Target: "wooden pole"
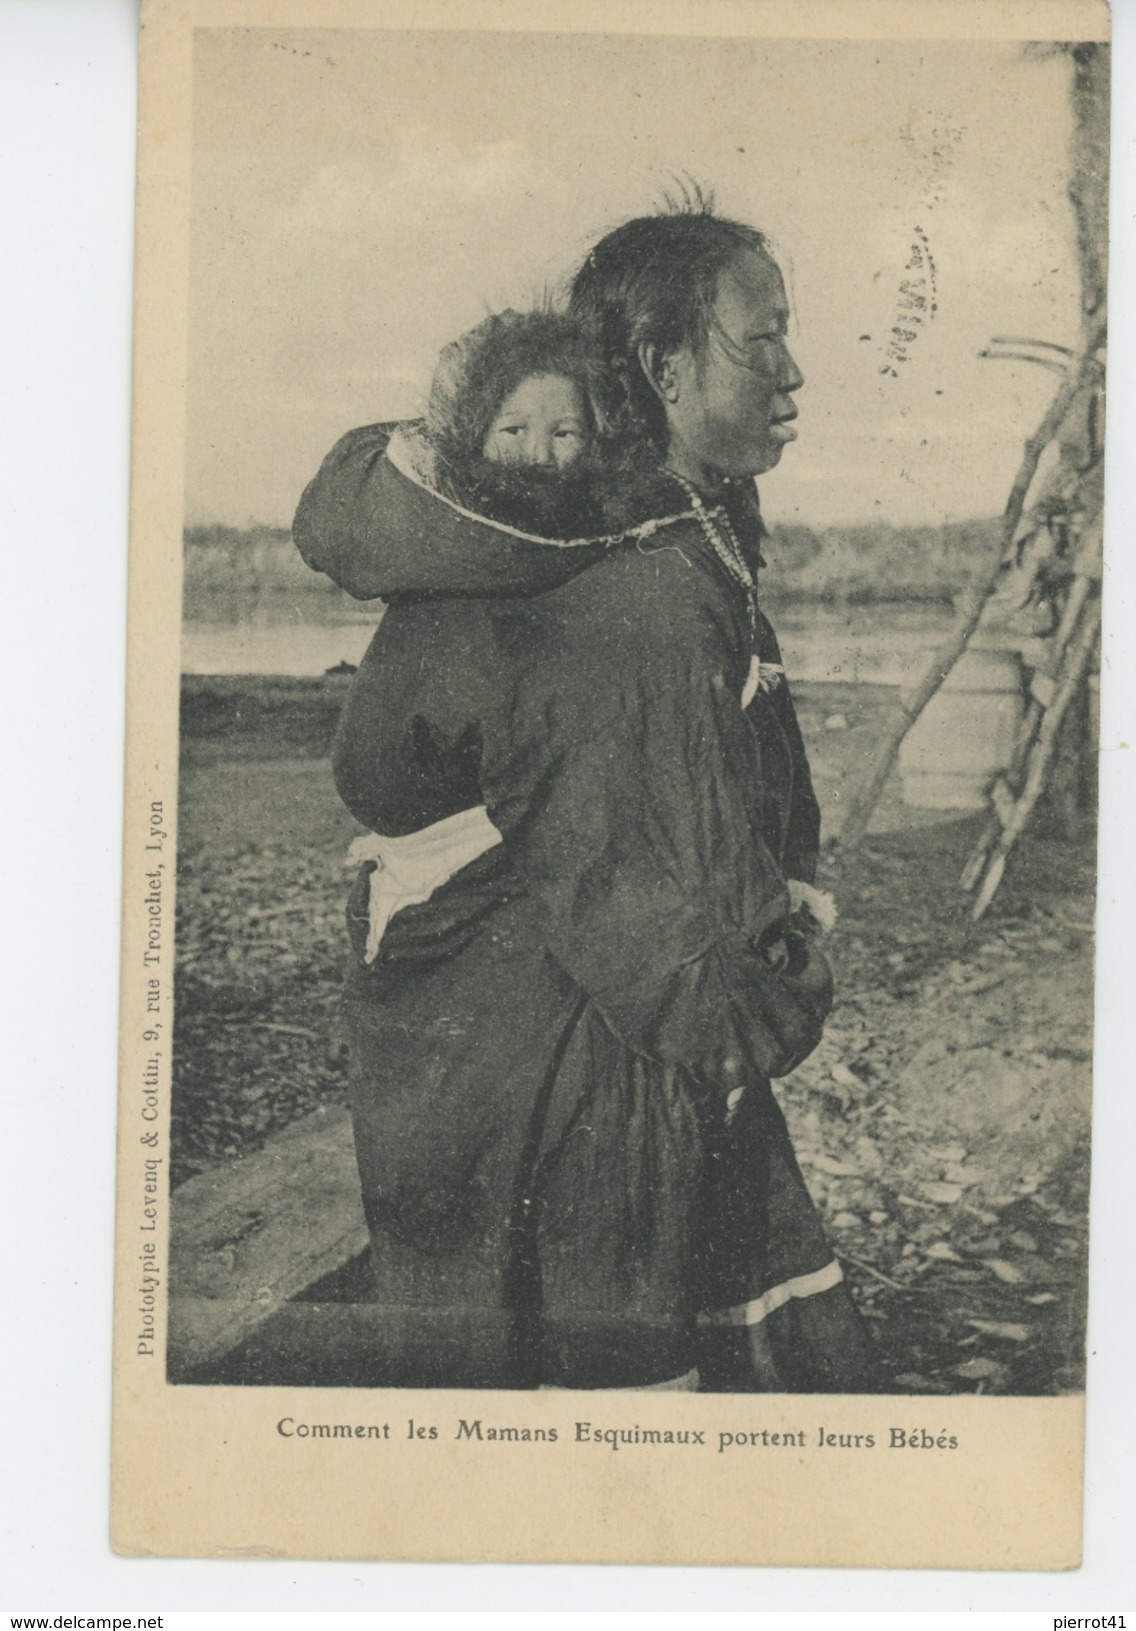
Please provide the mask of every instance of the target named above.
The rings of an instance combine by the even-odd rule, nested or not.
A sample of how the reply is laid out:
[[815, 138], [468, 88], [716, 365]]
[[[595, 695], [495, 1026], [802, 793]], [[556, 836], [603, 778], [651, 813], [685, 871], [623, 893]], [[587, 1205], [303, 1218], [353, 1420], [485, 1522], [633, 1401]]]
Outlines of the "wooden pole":
[[1090, 373], [1100, 367], [1094, 354], [1103, 337], [1103, 327], [1099, 325], [1077, 367], [1068, 373], [1034, 434], [1025, 441], [1021, 462], [1004, 509], [1001, 530], [1001, 549], [986, 575], [969, 594], [950, 637], [932, 659], [909, 699], [900, 703], [897, 719], [879, 747], [877, 762], [852, 799], [839, 833], [825, 846], [830, 854], [854, 850], [863, 838], [908, 732], [942, 685], [967, 646], [1001, 574], [1004, 561], [1013, 546], [1027, 496], [1046, 446], [1053, 440]]

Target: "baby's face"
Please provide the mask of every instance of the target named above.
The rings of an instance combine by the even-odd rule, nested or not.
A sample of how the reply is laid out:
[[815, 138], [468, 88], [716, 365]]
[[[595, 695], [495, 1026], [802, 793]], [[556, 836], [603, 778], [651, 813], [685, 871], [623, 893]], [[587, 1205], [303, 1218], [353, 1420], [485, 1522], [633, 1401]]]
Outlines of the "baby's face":
[[560, 375], [538, 375], [525, 379], [502, 403], [488, 431], [482, 450], [486, 458], [505, 465], [533, 466], [564, 470], [574, 465], [586, 452], [590, 439], [589, 420], [583, 394], [575, 381]]

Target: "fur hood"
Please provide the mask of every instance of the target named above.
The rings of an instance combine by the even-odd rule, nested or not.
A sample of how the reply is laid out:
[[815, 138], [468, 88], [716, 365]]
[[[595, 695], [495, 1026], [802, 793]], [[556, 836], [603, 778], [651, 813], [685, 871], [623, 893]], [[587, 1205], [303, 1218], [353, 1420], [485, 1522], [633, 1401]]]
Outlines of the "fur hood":
[[358, 599], [395, 599], [428, 595], [525, 596], [560, 586], [618, 547], [630, 547], [695, 517], [677, 484], [656, 470], [641, 474], [615, 469], [603, 506], [611, 519], [602, 536], [565, 540], [542, 537], [474, 513], [438, 490], [436, 453], [420, 422], [372, 425], [350, 432], [333, 448], [301, 499], [293, 525], [293, 539], [304, 560]]
[[494, 528], [557, 548], [578, 548], [591, 543], [613, 545], [622, 540], [649, 536], [661, 526], [692, 518], [688, 497], [675, 479], [656, 466], [645, 467], [629, 453], [616, 456], [605, 468], [589, 472], [597, 488], [601, 524], [590, 537], [567, 539], [542, 536], [481, 515], [450, 498], [439, 479], [438, 458], [433, 441], [419, 420], [394, 426], [387, 446], [387, 459], [401, 473], [482, 526]]
[[[492, 421], [504, 402], [525, 379], [545, 375], [565, 377], [579, 390], [596, 433], [606, 430], [614, 408], [613, 388], [599, 348], [589, 331], [574, 318], [550, 308], [524, 312], [510, 310], [490, 316], [443, 350], [432, 381], [424, 427], [439, 456], [441, 478], [452, 468], [461, 486], [468, 465], [481, 453]], [[445, 478], [435, 484], [457, 498], [463, 495]]]
[[[300, 500], [291, 534], [304, 560], [358, 600], [395, 600], [424, 595], [535, 595], [560, 586], [619, 548], [633, 548], [697, 521], [683, 490], [665, 471], [618, 459], [600, 483], [605, 529], [597, 538], [546, 538], [479, 515], [437, 490], [437, 454], [419, 421], [402, 424], [371, 424], [349, 433], [333, 446]], [[732, 490], [726, 507], [754, 569], [759, 568], [764, 531], [753, 485], [745, 483]]]

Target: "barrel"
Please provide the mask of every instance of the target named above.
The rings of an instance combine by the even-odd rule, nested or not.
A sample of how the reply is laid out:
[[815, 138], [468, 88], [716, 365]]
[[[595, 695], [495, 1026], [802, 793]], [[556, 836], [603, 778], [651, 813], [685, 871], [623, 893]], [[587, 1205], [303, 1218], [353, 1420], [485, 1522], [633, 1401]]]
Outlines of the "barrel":
[[1018, 650], [973, 644], [965, 651], [906, 736], [899, 755], [904, 801], [910, 806], [923, 809], [971, 811], [985, 809], [990, 785], [998, 773], [1010, 764], [1025, 705], [1024, 671]]

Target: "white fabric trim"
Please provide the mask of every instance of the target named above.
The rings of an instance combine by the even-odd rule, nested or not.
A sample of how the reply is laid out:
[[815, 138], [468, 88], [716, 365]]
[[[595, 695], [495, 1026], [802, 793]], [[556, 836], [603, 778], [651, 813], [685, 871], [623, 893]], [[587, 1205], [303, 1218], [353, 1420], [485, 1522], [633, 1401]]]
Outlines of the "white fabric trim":
[[414, 833], [397, 838], [371, 833], [355, 838], [348, 851], [346, 864], [375, 863], [370, 879], [368, 931], [364, 962], [373, 963], [390, 919], [405, 907], [425, 902], [441, 885], [476, 858], [502, 842], [502, 835], [490, 820], [485, 806], [475, 806]]
[[823, 934], [831, 933], [835, 926], [838, 914], [835, 899], [831, 893], [820, 890], [802, 880], [788, 879], [791, 912], [796, 912], [803, 906], [807, 907]]
[[844, 1279], [839, 1263], [835, 1259], [819, 1270], [789, 1280], [772, 1288], [760, 1297], [743, 1304], [723, 1309], [705, 1311], [699, 1315], [699, 1324], [714, 1326], [744, 1327], [759, 1324], [777, 1309], [791, 1300], [815, 1295], [833, 1288]]
[[689, 510], [669, 516], [650, 520], [617, 533], [570, 540], [555, 539], [530, 533], [465, 508], [441, 492], [430, 483], [415, 456], [422, 439], [409, 429], [400, 428], [392, 433], [386, 448], [386, 458], [402, 476], [465, 518], [527, 542], [555, 549], [574, 549], [600, 544], [613, 545], [623, 540], [648, 538], [661, 529], [679, 522], [695, 519], [695, 511]]
[[755, 653], [751, 658], [750, 669], [741, 696], [741, 707], [746, 710], [759, 691], [769, 692], [776, 688], [784, 677], [785, 670], [782, 664], [762, 662]]
[[[680, 1391], [685, 1392], [697, 1392], [700, 1384], [700, 1374], [697, 1367], [680, 1376], [652, 1384], [647, 1384], [622, 1388], [600, 1388], [593, 1391], [616, 1392]], [[568, 1389], [555, 1384], [540, 1384], [538, 1391], [583, 1391], [578, 1389]]]

